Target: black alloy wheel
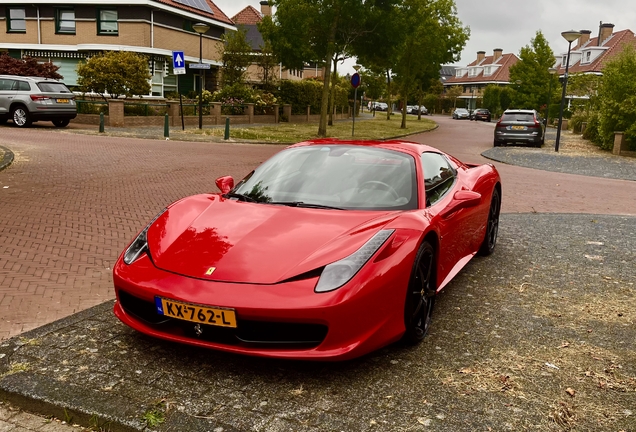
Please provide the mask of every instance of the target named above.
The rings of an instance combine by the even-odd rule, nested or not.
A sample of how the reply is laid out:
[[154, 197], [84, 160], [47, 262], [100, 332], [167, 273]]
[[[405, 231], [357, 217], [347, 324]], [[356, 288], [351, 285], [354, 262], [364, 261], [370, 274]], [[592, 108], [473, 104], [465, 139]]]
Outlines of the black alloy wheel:
[[487, 256], [493, 253], [496, 245], [498, 233], [500, 209], [501, 201], [498, 190], [496, 188], [493, 190], [486, 229], [485, 237], [478, 253], [483, 256]]
[[435, 297], [435, 253], [434, 249], [428, 242], [424, 241], [420, 246], [416, 255], [409, 283], [406, 297], [404, 314], [406, 331], [403, 337], [403, 341], [409, 344], [416, 344], [423, 340], [427, 333], [430, 326]]
[[53, 120], [52, 123], [57, 127], [63, 127], [67, 126], [70, 122], [70, 120], [68, 119], [59, 119], [57, 120]]

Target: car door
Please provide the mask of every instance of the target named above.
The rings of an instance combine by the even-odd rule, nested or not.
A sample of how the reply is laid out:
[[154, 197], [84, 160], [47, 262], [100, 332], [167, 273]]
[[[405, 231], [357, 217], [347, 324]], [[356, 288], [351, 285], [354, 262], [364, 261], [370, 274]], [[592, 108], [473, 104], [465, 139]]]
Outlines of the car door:
[[6, 118], [10, 113], [10, 107], [13, 100], [16, 94], [16, 90], [13, 90], [14, 82], [15, 80], [8, 78], [0, 78], [0, 116], [4, 117]]
[[439, 238], [438, 271], [437, 279], [438, 285], [445, 280], [459, 262], [469, 255], [473, 241], [473, 233], [472, 212], [470, 208], [461, 208], [453, 209], [465, 195], [470, 195], [471, 190], [458, 179], [457, 171], [444, 155], [434, 152], [424, 152], [421, 158], [427, 209], [434, 225], [438, 227]]

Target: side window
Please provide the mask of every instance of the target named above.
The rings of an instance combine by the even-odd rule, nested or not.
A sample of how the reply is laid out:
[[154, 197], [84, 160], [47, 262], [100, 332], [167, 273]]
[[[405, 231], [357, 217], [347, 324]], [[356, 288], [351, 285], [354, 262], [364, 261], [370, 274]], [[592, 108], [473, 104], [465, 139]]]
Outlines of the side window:
[[26, 17], [25, 8], [18, 8], [8, 7], [7, 10], [7, 32], [12, 33], [12, 32], [19, 33], [26, 33]]
[[118, 35], [118, 13], [116, 9], [98, 9], [98, 18], [97, 22], [98, 28], [98, 34], [103, 35]]
[[0, 91], [9, 91], [13, 89], [14, 81], [15, 80], [9, 79], [0, 79]]
[[426, 206], [428, 207], [433, 205], [441, 199], [453, 186], [456, 176], [456, 172], [445, 157], [439, 153], [427, 152], [422, 154], [421, 158], [424, 180], [426, 199]]
[[75, 14], [74, 9], [70, 8], [57, 8], [56, 11], [56, 33], [71, 34], [76, 34], [76, 29]]
[[28, 82], [22, 81], [15, 81], [14, 83], [13, 90], [22, 91], [30, 91], [30, 86]]

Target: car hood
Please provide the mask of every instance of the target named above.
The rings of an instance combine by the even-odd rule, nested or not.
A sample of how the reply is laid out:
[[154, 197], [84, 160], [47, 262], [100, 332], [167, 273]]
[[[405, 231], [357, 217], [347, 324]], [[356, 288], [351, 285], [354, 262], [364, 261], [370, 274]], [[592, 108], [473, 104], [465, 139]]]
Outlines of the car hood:
[[345, 257], [354, 252], [388, 222], [397, 216], [398, 212], [380, 211], [356, 211], [322, 210], [243, 202], [225, 199], [218, 195], [197, 195], [183, 200], [172, 206], [157, 219], [148, 230], [148, 245], [153, 262], [158, 268], [185, 276], [217, 281], [244, 283], [273, 284], [310, 271]]

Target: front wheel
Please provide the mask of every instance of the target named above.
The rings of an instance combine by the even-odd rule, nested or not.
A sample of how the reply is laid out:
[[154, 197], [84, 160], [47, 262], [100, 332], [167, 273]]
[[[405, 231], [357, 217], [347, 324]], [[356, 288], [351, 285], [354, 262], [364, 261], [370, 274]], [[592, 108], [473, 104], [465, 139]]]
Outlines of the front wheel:
[[501, 201], [498, 190], [496, 188], [493, 190], [492, 197], [488, 217], [485, 236], [478, 253], [484, 257], [493, 253], [496, 245], [498, 233], [499, 220]]
[[435, 256], [434, 249], [428, 242], [424, 241], [420, 246], [416, 255], [409, 283], [405, 302], [404, 315], [406, 331], [403, 337], [403, 341], [409, 344], [415, 344], [420, 342], [426, 335], [430, 326], [436, 290], [435, 289]]
[[27, 109], [22, 106], [17, 106], [12, 111], [12, 117], [14, 125], [21, 127], [27, 127], [31, 125], [32, 121], [29, 113]]

